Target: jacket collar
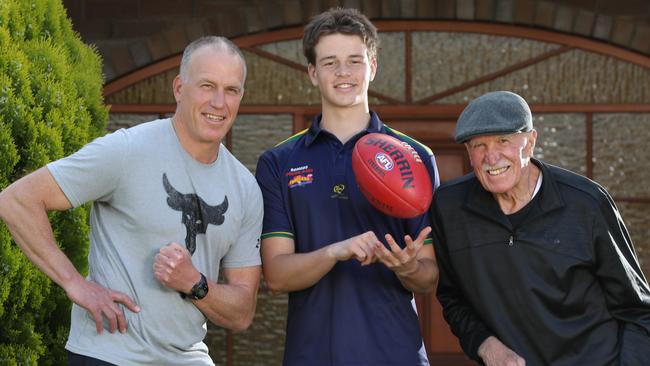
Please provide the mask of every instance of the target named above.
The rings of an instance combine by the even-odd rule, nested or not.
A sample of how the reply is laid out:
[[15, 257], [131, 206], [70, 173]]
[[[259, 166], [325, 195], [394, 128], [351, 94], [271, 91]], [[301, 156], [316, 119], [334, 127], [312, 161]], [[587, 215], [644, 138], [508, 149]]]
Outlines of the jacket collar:
[[[464, 205], [466, 209], [473, 212], [478, 215], [485, 217], [506, 227], [512, 229], [511, 223], [503, 212], [491, 193], [484, 189], [477, 178], [474, 175], [473, 185], [470, 189]], [[542, 185], [538, 194], [539, 196], [540, 210], [534, 210], [527, 216], [525, 221], [530, 221], [553, 210], [563, 207], [565, 203], [558, 188], [555, 180], [546, 164], [532, 157], [531, 162], [537, 166], [541, 171], [543, 178]]]
[[565, 206], [564, 200], [557, 185], [556, 181], [550, 170], [548, 165], [534, 158], [531, 161], [539, 167], [542, 172], [543, 176], [542, 186], [538, 194], [542, 194], [540, 203], [543, 213], [548, 212]]
[[[305, 138], [305, 142], [306, 146], [310, 146], [320, 135], [326, 134], [331, 135], [326, 131], [321, 128], [320, 123], [321, 125], [322, 114], [318, 114], [312, 119], [312, 123], [307, 134]], [[361, 131], [353, 140], [355, 140], [359, 137], [368, 133], [378, 132], [377, 133], [385, 132], [385, 128], [383, 123], [378, 116], [374, 111], [370, 111], [370, 121], [367, 128]]]

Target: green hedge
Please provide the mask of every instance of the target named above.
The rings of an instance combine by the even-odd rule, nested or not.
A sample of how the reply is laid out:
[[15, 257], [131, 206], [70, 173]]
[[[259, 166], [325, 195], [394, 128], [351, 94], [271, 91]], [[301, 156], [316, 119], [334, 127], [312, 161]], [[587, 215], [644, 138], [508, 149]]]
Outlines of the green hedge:
[[[97, 136], [104, 134], [108, 113], [102, 98], [101, 61], [95, 49], [84, 44], [73, 29], [60, 0], [0, 0], [0, 190], [13, 181], [51, 161], [72, 153]], [[32, 265], [13, 242], [4, 224], [0, 224], [0, 365], [61, 365], [66, 363], [64, 345], [68, 333], [70, 302], [63, 291]], [[88, 230], [87, 222], [88, 206], [69, 211], [50, 214], [56, 238], [63, 249], [82, 273], [87, 273]]]

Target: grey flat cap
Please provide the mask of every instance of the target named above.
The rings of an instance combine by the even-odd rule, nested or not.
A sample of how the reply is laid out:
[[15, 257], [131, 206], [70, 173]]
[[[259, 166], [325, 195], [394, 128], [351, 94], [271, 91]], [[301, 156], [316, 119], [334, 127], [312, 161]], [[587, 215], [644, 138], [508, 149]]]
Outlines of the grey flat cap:
[[506, 134], [510, 133], [531, 131], [533, 128], [531, 111], [525, 100], [517, 94], [506, 91], [497, 91], [487, 93], [471, 101], [461, 114], [457, 122], [455, 133], [455, 139], [456, 143], [462, 143], [476, 136], [498, 134]]

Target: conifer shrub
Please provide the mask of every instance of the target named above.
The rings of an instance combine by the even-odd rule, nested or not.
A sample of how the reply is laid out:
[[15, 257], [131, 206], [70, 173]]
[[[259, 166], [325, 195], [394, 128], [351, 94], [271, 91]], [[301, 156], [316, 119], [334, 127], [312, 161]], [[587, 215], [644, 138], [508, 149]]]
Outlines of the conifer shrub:
[[[0, 0], [0, 189], [4, 189], [10, 183], [47, 163], [72, 153], [97, 136], [104, 134], [108, 113], [102, 98], [101, 61], [95, 48], [84, 44], [74, 31], [60, 0]], [[12, 240], [5, 225], [0, 223], [0, 365], [62, 365], [67, 363], [64, 345], [68, 334], [71, 303], [62, 289], [52, 282], [31, 264]], [[88, 205], [73, 210], [49, 214], [57, 242], [83, 275], [87, 273], [88, 232]]]

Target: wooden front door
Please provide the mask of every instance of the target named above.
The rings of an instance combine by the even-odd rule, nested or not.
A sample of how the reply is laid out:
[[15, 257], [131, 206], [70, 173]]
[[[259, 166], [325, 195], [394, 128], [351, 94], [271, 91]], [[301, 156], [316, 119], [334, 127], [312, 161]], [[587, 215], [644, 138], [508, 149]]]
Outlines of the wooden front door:
[[[455, 120], [447, 118], [443, 119], [402, 119], [398, 117], [394, 118], [384, 118], [388, 125], [408, 135], [425, 144], [433, 150], [440, 176], [442, 182], [464, 175], [471, 170], [465, 146], [454, 143], [453, 137], [455, 126]], [[425, 344], [431, 365], [448, 366], [454, 366], [477, 365], [464, 355], [460, 347], [458, 340], [451, 332], [448, 325], [442, 315], [442, 309], [434, 293], [424, 295], [416, 295], [416, 301]]]

